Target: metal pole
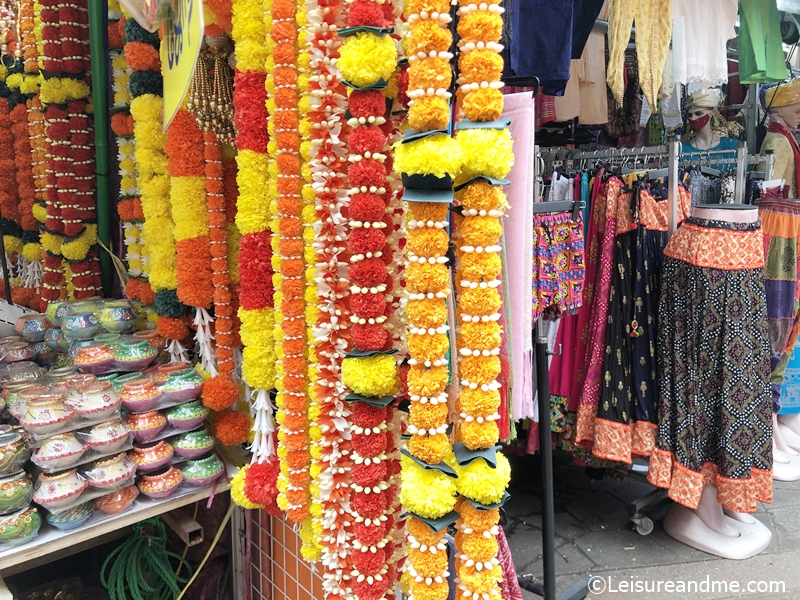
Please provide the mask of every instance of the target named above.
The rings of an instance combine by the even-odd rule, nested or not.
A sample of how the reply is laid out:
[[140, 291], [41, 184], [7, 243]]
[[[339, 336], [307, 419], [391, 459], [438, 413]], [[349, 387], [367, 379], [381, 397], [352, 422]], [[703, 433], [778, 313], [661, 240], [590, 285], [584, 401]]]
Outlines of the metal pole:
[[[106, 248], [111, 248], [111, 211], [109, 195], [109, 114], [108, 95], [109, 83], [107, 45], [107, 0], [93, 0], [88, 3], [89, 15], [90, 42], [92, 73], [92, 91], [93, 97], [97, 184], [97, 216], [98, 238]], [[104, 249], [100, 254], [101, 278], [104, 296], [112, 295], [113, 271], [111, 257]]]
[[542, 533], [544, 592], [543, 597], [547, 600], [556, 600], [555, 573], [554, 489], [553, 481], [552, 442], [550, 414], [550, 395], [548, 374], [549, 368], [547, 341], [544, 331], [541, 317], [536, 322], [535, 340], [536, 370], [538, 397], [540, 448], [542, 464], [542, 481], [543, 485], [542, 506]]
[[740, 141], [736, 155], [736, 170], [735, 185], [734, 202], [741, 205], [743, 202], [745, 189], [747, 161], [746, 156], [746, 147], [744, 143]]
[[679, 155], [679, 143], [676, 137], [671, 137], [668, 142], [669, 163], [668, 206], [668, 234], [670, 237], [676, 232], [678, 221], [678, 199]]

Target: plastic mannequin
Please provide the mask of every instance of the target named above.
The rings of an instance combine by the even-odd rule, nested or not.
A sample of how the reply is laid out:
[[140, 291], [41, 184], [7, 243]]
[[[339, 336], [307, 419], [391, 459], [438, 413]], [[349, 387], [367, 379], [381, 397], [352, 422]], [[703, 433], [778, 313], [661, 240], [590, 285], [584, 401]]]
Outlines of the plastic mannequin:
[[[717, 498], [717, 488], [711, 483], [704, 487], [697, 509], [693, 510], [677, 503], [671, 506], [663, 522], [664, 529], [673, 538], [689, 546], [720, 557], [732, 559], [743, 559], [751, 557], [763, 551], [771, 542], [772, 532], [757, 519], [749, 515], [723, 509]], [[729, 208], [743, 205], [720, 205], [727, 208], [712, 209], [696, 207], [693, 212], [694, 217], [732, 222], [747, 223], [755, 222], [759, 217], [756, 207], [740, 209]]]
[[800, 80], [796, 79], [791, 82], [774, 87], [768, 88], [763, 92], [762, 107], [769, 112], [771, 119], [770, 125], [761, 147], [760, 151], [762, 155], [771, 150], [775, 155], [772, 179], [783, 179], [790, 187], [789, 198], [797, 198], [796, 164], [794, 151], [797, 147], [797, 143], [791, 131], [800, 125]]
[[721, 91], [715, 88], [710, 88], [697, 91], [689, 96], [686, 109], [688, 121], [688, 127], [692, 132], [691, 137], [683, 145], [683, 152], [730, 150], [734, 152], [738, 145], [738, 140], [724, 135], [720, 132], [722, 123], [727, 124], [716, 110], [722, 103], [724, 97]]

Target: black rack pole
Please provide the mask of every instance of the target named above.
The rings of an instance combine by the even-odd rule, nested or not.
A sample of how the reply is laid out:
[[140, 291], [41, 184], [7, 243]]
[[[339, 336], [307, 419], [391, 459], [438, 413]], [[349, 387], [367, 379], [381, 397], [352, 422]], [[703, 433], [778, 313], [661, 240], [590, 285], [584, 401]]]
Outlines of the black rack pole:
[[543, 597], [548, 600], [556, 599], [555, 574], [554, 488], [553, 481], [552, 440], [550, 416], [550, 396], [548, 372], [549, 368], [547, 340], [545, 336], [541, 316], [536, 321], [535, 336], [535, 355], [538, 398], [540, 449], [542, 468], [542, 545], [543, 551]]

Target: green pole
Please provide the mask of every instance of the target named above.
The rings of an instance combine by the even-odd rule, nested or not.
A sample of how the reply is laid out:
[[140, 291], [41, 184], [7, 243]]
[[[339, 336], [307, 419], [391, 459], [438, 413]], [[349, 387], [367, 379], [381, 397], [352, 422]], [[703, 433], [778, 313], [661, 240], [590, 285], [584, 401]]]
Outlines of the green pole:
[[[88, 0], [92, 76], [92, 91], [93, 97], [97, 184], [97, 216], [98, 238], [106, 248], [111, 248], [111, 210], [109, 194], [109, 146], [108, 142], [109, 120], [108, 90], [109, 86], [107, 63], [107, 0]], [[113, 270], [111, 256], [106, 251], [101, 249], [100, 256], [101, 277], [104, 296], [108, 297], [112, 294], [113, 278]]]

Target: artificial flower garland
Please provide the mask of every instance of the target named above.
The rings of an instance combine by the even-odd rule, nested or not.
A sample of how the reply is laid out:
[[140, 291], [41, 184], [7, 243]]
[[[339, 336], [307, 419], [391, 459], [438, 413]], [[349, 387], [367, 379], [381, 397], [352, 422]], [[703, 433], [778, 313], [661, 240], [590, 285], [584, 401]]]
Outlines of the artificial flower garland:
[[345, 400], [347, 392], [341, 381], [341, 364], [348, 347], [349, 317], [346, 252], [347, 225], [342, 210], [346, 200], [346, 155], [344, 141], [346, 91], [336, 64], [341, 43], [337, 31], [345, 25], [340, 0], [309, 0], [306, 4], [308, 25], [306, 31], [310, 61], [309, 119], [313, 125], [308, 133], [310, 152], [308, 163], [315, 197], [314, 250], [314, 262], [316, 316], [314, 333], [315, 376], [310, 393], [311, 438], [320, 451], [312, 456], [312, 513], [320, 530], [321, 561], [324, 571], [323, 588], [326, 600], [337, 600], [351, 597], [349, 552], [352, 529], [350, 521], [350, 493], [347, 469], [351, 466], [349, 432], [350, 409]]
[[301, 525], [309, 515], [310, 454], [308, 432], [308, 380], [306, 351], [305, 302], [305, 270], [301, 192], [302, 186], [298, 105], [299, 99], [297, 56], [298, 29], [296, 19], [297, 8], [293, 0], [274, 0], [271, 11], [272, 21], [270, 36], [275, 45], [270, 57], [274, 60], [274, 89], [270, 89], [268, 78], [268, 112], [272, 115], [271, 124], [276, 141], [278, 231], [273, 239], [273, 249], [280, 255], [280, 288], [276, 287], [276, 326], [280, 322], [280, 339], [277, 390], [278, 422], [280, 426], [278, 437], [279, 446], [297, 452], [298, 460], [291, 467], [287, 461], [281, 461], [281, 472], [278, 480], [279, 504], [291, 521]]
[[343, 79], [353, 88], [348, 99], [351, 131], [348, 141], [349, 228], [351, 336], [355, 350], [342, 362], [342, 382], [354, 392], [356, 400], [352, 408], [351, 455], [354, 465], [352, 473], [353, 536], [351, 586], [356, 597], [362, 600], [382, 598], [392, 594], [398, 574], [392, 561], [395, 551], [393, 532], [397, 488], [393, 484], [397, 462], [390, 459], [397, 449], [394, 433], [394, 397], [399, 390], [399, 373], [395, 357], [386, 351], [393, 351], [393, 340], [386, 323], [392, 312], [391, 295], [393, 279], [386, 266], [393, 261], [392, 249], [387, 243], [386, 229], [392, 230], [394, 223], [387, 209], [393, 193], [387, 179], [391, 164], [386, 153], [391, 125], [387, 119], [387, 104], [383, 92], [397, 65], [397, 50], [389, 29], [394, 23], [393, 5], [387, 2], [382, 5], [366, 0], [350, 4], [347, 17], [349, 32], [342, 45], [338, 63]]
[[[120, 178], [117, 210], [123, 230], [123, 239], [128, 276], [136, 280], [126, 285], [130, 297], [141, 299], [147, 273], [147, 260], [143, 243], [143, 217], [136, 176], [135, 140], [133, 136], [133, 121], [130, 117], [130, 108], [131, 96], [129, 86], [131, 71], [123, 51], [124, 42], [123, 35], [124, 19], [118, 0], [109, 0], [108, 21], [109, 58], [113, 80], [113, 96], [111, 126], [117, 148], [117, 162]], [[155, 314], [151, 309], [150, 314]]]
[[195, 340], [201, 367], [212, 376], [216, 374], [212, 345], [211, 328], [212, 319], [208, 312], [213, 302], [214, 292], [212, 272], [205, 175], [206, 165], [203, 134], [189, 110], [180, 107], [167, 130], [164, 151], [167, 157], [167, 171], [170, 177], [170, 205], [174, 227], [177, 298], [183, 304], [194, 308]]
[[[457, 438], [460, 451], [450, 461], [458, 475], [457, 488], [460, 495], [456, 563], [458, 593], [464, 597], [500, 599], [501, 566], [497, 558], [498, 507], [503, 501], [510, 477], [509, 463], [497, 446], [499, 435], [500, 384], [497, 380], [501, 371], [500, 351], [504, 335], [500, 322], [502, 310], [501, 281], [502, 266], [500, 241], [503, 231], [501, 220], [507, 204], [500, 185], [513, 164], [512, 142], [506, 123], [497, 121], [503, 109], [500, 78], [503, 67], [499, 42], [502, 29], [502, 9], [498, 3], [484, 3], [479, 6], [463, 0], [458, 11], [459, 57], [458, 97], [461, 111], [473, 126], [457, 129], [456, 138], [465, 160], [456, 183], [464, 185], [459, 197], [462, 215], [457, 224], [457, 315], [460, 321], [457, 338], [461, 390], [458, 400]], [[484, 122], [486, 127], [473, 127]]]
[[242, 377], [248, 388], [255, 417], [254, 438], [251, 447], [253, 464], [247, 468], [245, 477], [251, 479], [258, 475], [262, 482], [260, 489], [268, 492], [257, 498], [248, 498], [259, 505], [273, 506], [277, 495], [276, 481], [278, 468], [273, 436], [272, 406], [268, 391], [275, 386], [274, 300], [271, 237], [269, 226], [269, 195], [267, 142], [266, 67], [268, 38], [269, 6], [258, 0], [234, 0], [232, 22], [238, 68], [234, 77], [234, 123], [237, 129], [237, 180], [239, 193], [235, 221], [241, 238], [238, 243], [238, 274], [240, 286], [238, 317], [241, 323], [240, 335], [242, 346]]
[[144, 220], [142, 232], [143, 249], [148, 261], [148, 285], [132, 284], [130, 280], [126, 291], [143, 301], [152, 299], [158, 318], [156, 325], [158, 332], [169, 341], [167, 348], [173, 360], [184, 361], [188, 358], [182, 342], [190, 334], [185, 317], [186, 308], [177, 297], [178, 281], [176, 259], [175, 225], [172, 219], [170, 197], [171, 185], [165, 152], [166, 136], [162, 131], [163, 94], [163, 79], [160, 72], [161, 64], [159, 56], [160, 41], [158, 35], [149, 33], [131, 18], [127, 18], [124, 25], [126, 43], [124, 47], [125, 58], [131, 70], [128, 85], [132, 97], [131, 112], [136, 150], [137, 181]]
[[[448, 596], [448, 565], [443, 538], [447, 528], [431, 527], [426, 520], [451, 520], [456, 501], [456, 483], [453, 472], [443, 462], [453, 453], [447, 433], [449, 372], [447, 356], [450, 348], [447, 298], [450, 293], [450, 273], [448, 267], [448, 203], [425, 202], [425, 190], [408, 205], [406, 250], [407, 338], [410, 367], [407, 376], [407, 390], [410, 401], [407, 452], [402, 460], [401, 499], [410, 516], [406, 521], [408, 560], [407, 569], [410, 597], [419, 600], [442, 600]], [[451, 45], [449, 3], [412, 0], [404, 8], [409, 27], [407, 47], [409, 70], [408, 96], [409, 100], [408, 125], [417, 132], [434, 132], [446, 129], [450, 121]], [[455, 141], [447, 134], [431, 133], [424, 137], [395, 144], [395, 169], [407, 178], [405, 198], [409, 200], [411, 188], [420, 187], [419, 179], [453, 180], [461, 167], [461, 152]]]
[[[36, 24], [34, 0], [21, 0], [19, 14], [20, 42], [24, 66], [26, 93], [31, 95], [26, 104], [27, 136], [30, 149], [30, 168], [34, 187], [32, 200], [29, 206], [26, 201], [20, 208], [23, 218], [23, 257], [27, 264], [22, 274], [23, 285], [35, 289], [36, 295], [40, 297], [39, 290], [43, 283], [42, 260], [42, 250], [39, 240], [39, 227], [45, 221], [44, 210], [46, 182], [46, 140], [43, 115], [41, 103], [36, 94], [40, 82], [39, 67], [39, 56], [36, 33]], [[20, 137], [25, 138], [24, 132], [20, 131]], [[28, 86], [28, 82], [36, 84]], [[23, 148], [22, 155], [26, 156]]]
[[[43, 297], [48, 302], [59, 298], [67, 288], [75, 298], [88, 298], [101, 291], [94, 192], [94, 167], [92, 123], [88, 114], [90, 90], [85, 78], [91, 69], [88, 35], [88, 0], [75, 0], [67, 4], [54, 0], [42, 0], [40, 13], [42, 36], [41, 68], [49, 75], [41, 81], [40, 99], [45, 108], [47, 144], [46, 230], [41, 240], [46, 250]], [[69, 283], [64, 278], [68, 272], [70, 276]], [[65, 259], [70, 265], [65, 268]]]

